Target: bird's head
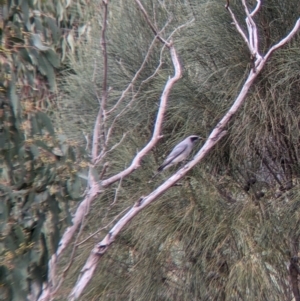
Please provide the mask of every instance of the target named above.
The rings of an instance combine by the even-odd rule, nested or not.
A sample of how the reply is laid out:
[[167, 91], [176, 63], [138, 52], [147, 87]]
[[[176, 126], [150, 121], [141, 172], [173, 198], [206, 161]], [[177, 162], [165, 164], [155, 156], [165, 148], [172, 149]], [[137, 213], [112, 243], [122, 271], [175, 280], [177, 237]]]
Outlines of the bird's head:
[[199, 136], [195, 135], [191, 135], [189, 138], [192, 143], [193, 141], [193, 143], [201, 139], [203, 139]]

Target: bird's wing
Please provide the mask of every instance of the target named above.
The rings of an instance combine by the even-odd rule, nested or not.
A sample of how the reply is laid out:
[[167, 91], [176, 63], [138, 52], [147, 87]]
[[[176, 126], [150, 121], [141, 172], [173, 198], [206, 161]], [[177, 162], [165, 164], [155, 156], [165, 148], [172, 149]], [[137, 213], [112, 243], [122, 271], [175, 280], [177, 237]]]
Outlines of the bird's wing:
[[186, 149], [188, 147], [186, 143], [185, 144], [181, 144], [181, 143], [177, 145], [168, 156], [164, 161], [162, 165], [160, 166], [163, 168], [173, 161], [176, 158], [182, 154]]

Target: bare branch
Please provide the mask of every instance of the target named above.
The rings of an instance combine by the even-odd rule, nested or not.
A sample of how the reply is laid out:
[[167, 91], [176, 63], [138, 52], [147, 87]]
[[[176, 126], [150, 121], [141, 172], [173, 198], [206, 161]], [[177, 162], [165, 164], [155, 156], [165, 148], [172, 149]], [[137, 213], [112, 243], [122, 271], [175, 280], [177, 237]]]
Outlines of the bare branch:
[[[251, 70], [246, 81], [241, 90], [238, 96], [228, 111], [216, 126], [209, 136], [206, 142], [192, 160], [147, 196], [142, 196], [135, 204], [114, 226], [100, 243], [96, 244], [80, 273], [78, 280], [68, 300], [77, 300], [91, 278], [101, 257], [104, 254], [120, 232], [130, 221], [134, 217], [143, 209], [153, 202], [181, 179], [184, 175], [204, 158], [227, 132], [224, 130], [233, 116], [245, 101], [248, 92], [254, 81], [266, 63], [266, 59], [259, 58], [256, 59], [257, 70]], [[151, 149], [153, 143], [158, 137], [163, 115], [159, 115], [161, 111], [164, 111], [166, 102], [162, 102], [163, 98], [168, 96], [169, 90], [170, 78], [161, 97], [161, 103], [154, 130], [153, 136], [149, 143], [140, 151], [133, 161], [130, 167], [117, 175], [109, 179], [102, 182], [103, 187], [107, 186], [130, 173], [135, 168], [139, 166], [140, 158]], [[270, 49], [269, 53], [278, 48], [290, 40], [295, 33], [299, 26], [299, 19], [290, 35], [274, 46]], [[170, 50], [175, 68], [178, 63], [175, 50], [172, 45]]]
[[158, 31], [152, 23], [146, 11], [143, 6], [139, 0], [135, 0], [135, 1], [139, 7], [143, 14], [148, 24], [153, 32], [160, 41], [168, 47], [172, 46], [171, 45], [170, 43], [163, 39], [160, 35]]
[[[171, 58], [174, 66], [175, 72], [174, 76], [171, 78], [169, 78], [166, 84], [161, 97], [160, 104], [156, 120], [152, 137], [146, 146], [140, 151], [137, 154], [129, 167], [118, 174], [108, 179], [101, 182], [101, 187], [106, 187], [128, 175], [140, 166], [140, 162], [143, 157], [153, 148], [161, 137], [160, 134], [162, 124], [164, 115], [166, 108], [168, 97], [172, 88], [176, 82], [180, 79], [181, 75], [181, 67], [174, 46], [170, 45], [170, 50]], [[69, 297], [69, 300], [75, 300], [79, 297], [91, 278], [93, 274], [98, 262], [100, 258], [98, 251], [96, 252], [92, 251], [93, 257], [91, 254], [82, 270], [77, 281], [77, 283], [74, 287]], [[123, 220], [124, 218], [120, 219]]]
[[140, 166], [140, 162], [143, 157], [152, 149], [161, 137], [160, 132], [163, 120], [164, 114], [166, 110], [167, 102], [170, 92], [173, 86], [180, 78], [182, 73], [180, 64], [174, 46], [170, 46], [170, 52], [175, 71], [174, 77], [168, 79], [162, 94], [161, 99], [152, 137], [146, 146], [141, 150], [137, 154], [133, 160], [130, 166], [116, 175], [108, 179], [101, 182], [102, 187], [106, 187], [117, 181], [121, 178], [124, 178]]
[[[101, 135], [103, 135], [99, 132], [104, 131], [102, 123], [102, 121], [105, 117], [105, 113], [107, 98], [107, 72], [108, 72], [106, 43], [106, 37], [105, 37], [107, 25], [108, 5], [108, 1], [103, 0], [102, 2], [104, 6], [104, 13], [102, 31], [101, 36], [101, 40], [100, 42], [103, 54], [103, 64], [104, 62], [103, 73], [102, 94], [100, 107], [96, 120], [93, 133], [92, 152], [92, 159], [93, 163], [96, 161], [98, 153], [99, 141]], [[102, 143], [102, 149], [104, 146], [102, 141]]]
[[291, 31], [287, 36], [278, 43], [271, 47], [271, 48], [267, 53], [264, 58], [264, 60], [267, 60], [273, 52], [284, 45], [291, 40], [298, 31], [300, 27], [300, 17], [296, 22], [293, 29]]
[[247, 14], [246, 22], [248, 30], [249, 36], [248, 40], [251, 47], [251, 49], [250, 50], [252, 55], [255, 56], [258, 52], [258, 41], [257, 28], [255, 23], [252, 18], [251, 14], [250, 14], [247, 6], [245, 0], [242, 0], [243, 5], [245, 10], [246, 16]]
[[259, 10], [261, 6], [261, 0], [256, 0], [257, 2], [257, 4], [255, 8], [250, 15], [252, 17], [256, 16], [255, 15]]
[[[101, 151], [101, 152], [97, 158], [95, 164], [98, 164], [103, 157], [108, 153], [112, 151], [122, 143], [126, 136], [127, 136], [128, 132], [127, 132], [123, 134], [122, 137], [119, 142], [118, 142], [108, 150], [106, 152], [105, 150]], [[108, 138], [109, 138], [108, 134], [107, 137]], [[110, 130], [113, 128], [108, 129]], [[107, 132], [110, 133], [110, 132], [111, 131]]]
[[[77, 249], [78, 245], [78, 241], [80, 236], [81, 236], [84, 226], [84, 217], [83, 220], [81, 222], [80, 228], [73, 246], [71, 254], [69, 258], [69, 262], [65, 268], [64, 268], [59, 280], [56, 285], [55, 288], [53, 288], [51, 295], [54, 296], [57, 292], [61, 286], [61, 285], [65, 279], [68, 271], [72, 265], [76, 249]], [[90, 210], [86, 210], [86, 214], [88, 211]]]
[[120, 215], [121, 215], [131, 207], [128, 207], [126, 208], [122, 211], [111, 221], [105, 226], [99, 229], [95, 232], [86, 238], [82, 241], [76, 244], [76, 246], [78, 246], [84, 243], [97, 234], [103, 230], [108, 228], [109, 224], [110, 225], [118, 219]]
[[[119, 105], [123, 100], [128, 91], [131, 89], [136, 81], [148, 60], [148, 59], [155, 44], [156, 38], [156, 36], [152, 41], [149, 47], [145, 57], [139, 69], [136, 73], [132, 79], [130, 83], [127, 87], [122, 93], [119, 99], [116, 103], [111, 109], [107, 111], [107, 115], [111, 114]], [[168, 22], [167, 22], [160, 32], [161, 33], [165, 29], [168, 24]]]
[[227, 9], [229, 12], [233, 20], [235, 26], [242, 37], [247, 45], [251, 53], [252, 53], [251, 47], [249, 43], [248, 39], [243, 31], [235, 17], [235, 16], [230, 7], [228, 5]]

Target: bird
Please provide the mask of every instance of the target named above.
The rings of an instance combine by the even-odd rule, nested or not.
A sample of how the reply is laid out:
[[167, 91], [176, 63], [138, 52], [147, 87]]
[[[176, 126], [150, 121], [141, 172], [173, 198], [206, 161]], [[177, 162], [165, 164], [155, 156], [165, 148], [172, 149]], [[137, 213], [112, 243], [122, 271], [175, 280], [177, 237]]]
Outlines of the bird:
[[170, 167], [175, 164], [180, 162], [188, 158], [188, 157], [191, 152], [195, 142], [200, 139], [201, 139], [201, 137], [196, 135], [192, 135], [186, 138], [174, 147], [170, 154], [167, 156], [163, 163], [159, 167], [156, 172], [160, 172]]

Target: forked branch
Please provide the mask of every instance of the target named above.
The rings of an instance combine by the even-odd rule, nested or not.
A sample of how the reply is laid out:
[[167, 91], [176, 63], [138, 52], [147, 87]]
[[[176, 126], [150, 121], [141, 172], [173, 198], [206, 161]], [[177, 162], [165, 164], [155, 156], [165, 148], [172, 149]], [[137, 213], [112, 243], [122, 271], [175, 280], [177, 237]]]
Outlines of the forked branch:
[[[225, 129], [231, 119], [245, 101], [248, 92], [256, 78], [263, 68], [271, 53], [289, 41], [295, 34], [299, 28], [300, 19], [299, 19], [290, 34], [277, 44], [272, 47], [264, 58], [259, 55], [256, 57], [255, 64], [256, 68], [251, 70], [246, 81], [243, 86], [238, 96], [228, 111], [215, 127], [202, 147], [192, 160], [147, 196], [142, 196], [133, 206], [112, 228], [102, 241], [95, 245], [82, 269], [77, 282], [68, 300], [74, 300], [78, 299], [91, 278], [99, 261], [120, 232], [140, 211], [148, 206], [177, 182], [191, 169], [204, 158], [227, 132]], [[140, 158], [152, 148], [153, 142], [160, 138], [159, 134], [163, 116], [164, 115], [160, 113], [165, 111], [166, 101], [163, 101], [164, 97], [167, 97], [170, 90], [175, 81], [179, 79], [175, 71], [175, 76], [168, 81], [162, 94], [160, 106], [154, 129], [153, 136], [149, 143], [141, 150], [133, 161], [130, 167], [117, 175], [109, 179], [102, 182], [103, 187], [110, 185], [122, 177], [127, 175], [135, 168], [139, 166]], [[256, 31], [248, 28], [249, 39], [245, 35], [242, 30], [240, 33], [249, 47], [250, 53], [254, 50], [258, 50], [258, 44], [255, 40], [256, 36]], [[174, 47], [171, 44], [170, 50], [173, 63], [176, 71], [176, 64], [180, 68]], [[234, 14], [230, 11], [237, 28], [239, 29], [240, 27], [235, 18]], [[250, 43], [249, 38], [256, 42]], [[252, 16], [249, 13], [247, 17]], [[140, 1], [136, 0], [139, 5]], [[256, 8], [255, 13], [259, 10]]]

